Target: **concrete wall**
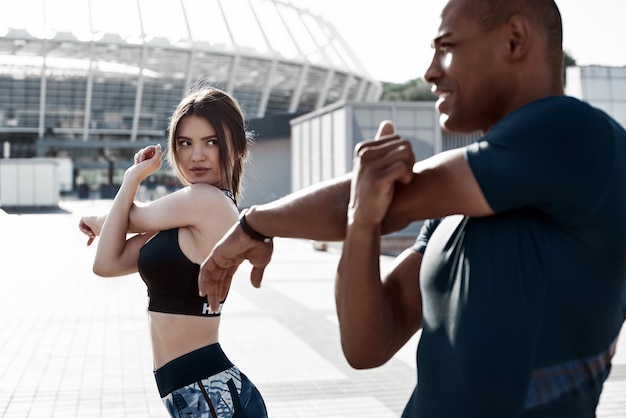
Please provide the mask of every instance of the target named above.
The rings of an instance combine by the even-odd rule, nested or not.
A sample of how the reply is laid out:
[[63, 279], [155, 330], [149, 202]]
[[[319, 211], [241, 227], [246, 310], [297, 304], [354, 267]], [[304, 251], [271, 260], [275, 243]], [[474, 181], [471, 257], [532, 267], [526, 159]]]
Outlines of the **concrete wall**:
[[244, 172], [243, 187], [243, 197], [239, 205], [241, 209], [256, 204], [261, 204], [269, 202], [291, 193], [290, 169], [291, 165], [291, 149], [289, 137], [276, 139], [258, 141], [251, 147], [250, 158]]
[[[292, 190], [295, 191], [315, 183], [342, 175], [352, 170], [353, 148], [361, 141], [374, 138], [380, 122], [387, 119], [394, 121], [397, 133], [411, 142], [415, 154], [418, 161], [429, 157], [442, 150], [442, 137], [438, 122], [438, 116], [432, 102], [382, 102], [380, 103], [347, 103], [329, 107], [292, 120]], [[417, 222], [393, 235], [398, 236], [416, 237], [422, 222]]]
[[388, 119], [394, 121], [397, 133], [411, 142], [417, 160], [427, 158], [442, 150], [442, 135], [438, 123], [438, 116], [432, 102], [382, 102], [378, 103], [344, 103], [304, 115], [292, 121], [292, 189], [295, 191], [312, 184], [344, 174], [352, 170], [353, 148], [361, 141], [374, 138], [381, 121]]

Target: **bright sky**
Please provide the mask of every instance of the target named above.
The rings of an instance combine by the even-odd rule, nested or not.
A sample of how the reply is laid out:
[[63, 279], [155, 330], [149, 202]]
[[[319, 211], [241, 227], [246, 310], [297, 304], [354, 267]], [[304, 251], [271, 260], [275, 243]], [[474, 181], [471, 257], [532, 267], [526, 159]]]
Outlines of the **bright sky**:
[[[339, 0], [291, 0], [296, 5], [309, 9], [332, 23], [361, 60], [372, 76], [383, 81], [403, 82], [423, 75], [431, 57], [430, 42], [438, 26], [438, 18], [444, 0], [389, 0], [373, 1]], [[626, 36], [626, 0], [596, 0], [592, 2], [581, 0], [557, 0], [564, 21], [564, 49], [581, 65], [596, 65], [626, 66], [626, 47], [624, 43]]]
[[[439, 23], [439, 15], [445, 0], [284, 0], [311, 11], [332, 23], [372, 76], [379, 80], [399, 83], [422, 76], [430, 61], [432, 54], [430, 44]], [[626, 0], [556, 0], [561, 10], [564, 22], [564, 48], [581, 65], [626, 66], [626, 21]], [[133, 30], [139, 34], [137, 2], [125, 0], [104, 0], [87, 2], [83, 0], [22, 0], [15, 2], [0, 0], [0, 34], [3, 25], [15, 27], [43, 27], [44, 15], [48, 25], [60, 30], [69, 30], [79, 37], [83, 34], [90, 38], [89, 19], [71, 19], [72, 15], [87, 17], [90, 3], [94, 17], [93, 29], [122, 34]], [[186, 27], [178, 0], [137, 0], [143, 5], [145, 31], [162, 36], [172, 36], [168, 29], [178, 31]], [[220, 43], [217, 25], [223, 20], [207, 18], [219, 14], [216, 2], [205, 0], [187, 0], [186, 5], [191, 27], [200, 30], [214, 42]], [[254, 25], [248, 23], [241, 29], [236, 26], [234, 32], [237, 37], [245, 35], [265, 45], [259, 33], [253, 31]], [[222, 0], [222, 4], [235, 16], [243, 16], [243, 10], [236, 9], [246, 2]], [[43, 13], [42, 5], [46, 6], [47, 13]], [[73, 10], [73, 15], [67, 14], [66, 10]], [[257, 2], [267, 6], [268, 2]], [[169, 24], [163, 25], [165, 19]]]

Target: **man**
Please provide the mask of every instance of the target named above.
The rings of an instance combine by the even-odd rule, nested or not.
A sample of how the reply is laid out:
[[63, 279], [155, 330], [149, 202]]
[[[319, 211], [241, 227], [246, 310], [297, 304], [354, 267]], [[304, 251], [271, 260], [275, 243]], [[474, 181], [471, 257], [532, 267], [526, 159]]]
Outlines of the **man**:
[[[347, 360], [357, 369], [383, 365], [421, 326], [422, 332], [418, 350], [418, 383], [404, 411], [403, 417], [568, 417], [594, 417], [603, 382], [607, 377], [624, 315], [621, 302], [626, 266], [626, 131], [604, 113], [563, 94], [561, 17], [553, 0], [449, 0], [442, 12], [439, 31], [433, 42], [434, 56], [425, 78], [439, 97], [437, 104], [444, 130], [466, 132], [481, 130], [485, 137], [467, 147], [442, 153], [414, 165], [409, 144], [393, 135], [393, 124], [383, 123], [376, 139], [356, 146], [353, 175], [317, 185], [245, 213], [203, 264], [198, 285], [213, 307], [226, 294], [235, 269], [246, 258], [253, 264], [252, 283], [258, 287], [272, 250], [268, 237], [275, 236], [344, 241], [337, 277], [336, 298], [342, 345]], [[378, 259], [381, 234], [401, 228], [414, 220], [427, 220], [415, 248], [404, 251], [387, 277], [381, 280]]]

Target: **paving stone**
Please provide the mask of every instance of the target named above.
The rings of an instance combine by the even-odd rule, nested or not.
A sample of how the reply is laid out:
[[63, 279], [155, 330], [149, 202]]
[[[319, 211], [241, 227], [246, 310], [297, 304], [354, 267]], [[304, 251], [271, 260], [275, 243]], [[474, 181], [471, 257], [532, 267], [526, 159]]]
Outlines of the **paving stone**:
[[[90, 270], [96, 246], [86, 247], [86, 240], [77, 227], [81, 215], [106, 212], [111, 202], [107, 200], [61, 201], [60, 210], [7, 214], [0, 209], [0, 315], [4, 320], [0, 332], [0, 418], [66, 418], [117, 417], [166, 418], [167, 414], [159, 398], [154, 381], [146, 313], [146, 289], [138, 275], [106, 279], [95, 276]], [[276, 239], [276, 250], [261, 289], [252, 288], [248, 280], [249, 265], [244, 264], [237, 275], [225, 306], [220, 333], [221, 342], [227, 354], [255, 383], [263, 393], [271, 418], [318, 417], [399, 417], [415, 383], [415, 349], [419, 335], [415, 337], [386, 365], [372, 370], [354, 370], [346, 362], [341, 351], [334, 307], [333, 282], [340, 251], [337, 244], [326, 245], [326, 251], [317, 251], [311, 241]], [[611, 376], [607, 382], [598, 410], [598, 418], [626, 418], [626, 332], [622, 332]], [[382, 269], [389, 268], [393, 257], [381, 256]]]

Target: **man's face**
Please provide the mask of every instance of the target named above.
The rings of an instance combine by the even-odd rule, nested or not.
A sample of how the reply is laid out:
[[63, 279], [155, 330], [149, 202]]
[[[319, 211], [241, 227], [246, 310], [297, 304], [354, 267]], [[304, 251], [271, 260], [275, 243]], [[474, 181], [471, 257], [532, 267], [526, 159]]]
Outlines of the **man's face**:
[[509, 66], [506, 59], [507, 41], [505, 24], [488, 31], [485, 30], [477, 19], [467, 13], [463, 7], [468, 0], [450, 0], [442, 12], [439, 30], [433, 42], [434, 53], [432, 62], [425, 75], [426, 81], [433, 84], [433, 92], [439, 96], [436, 106], [440, 114], [440, 124], [445, 130], [461, 132], [487, 131], [502, 115], [512, 86]]

